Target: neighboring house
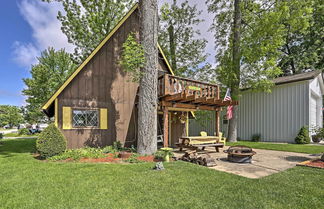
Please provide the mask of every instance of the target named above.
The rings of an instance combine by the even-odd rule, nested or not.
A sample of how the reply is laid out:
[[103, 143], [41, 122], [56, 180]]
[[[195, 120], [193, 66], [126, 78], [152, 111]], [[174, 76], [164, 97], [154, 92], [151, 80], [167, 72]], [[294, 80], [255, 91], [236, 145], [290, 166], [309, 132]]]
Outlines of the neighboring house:
[[[126, 146], [136, 145], [137, 129], [137, 101], [138, 83], [131, 82], [130, 76], [120, 68], [119, 62], [122, 50], [122, 45], [126, 40], [129, 33], [134, 32], [138, 37], [139, 31], [139, 17], [138, 4], [136, 4], [88, 57], [51, 97], [42, 108], [44, 113], [50, 117], [55, 117], [55, 124], [62, 132], [68, 141], [68, 148], [77, 148], [87, 146], [103, 146], [110, 145], [115, 141], [119, 141]], [[188, 119], [191, 111], [199, 109], [216, 111], [219, 119], [219, 108], [232, 103], [222, 101], [219, 97], [219, 86], [174, 76], [171, 68], [160, 47], [158, 47], [159, 51], [158, 70], [158, 94], [159, 98], [158, 117], [158, 134], [163, 140], [164, 146], [174, 146], [181, 136], [188, 135]], [[220, 126], [218, 122], [216, 129]]]
[[[281, 77], [274, 80], [275, 85], [272, 89], [272, 93], [256, 92], [248, 90], [243, 91], [240, 100], [240, 104], [238, 108], [238, 137], [243, 140], [250, 140], [253, 134], [261, 134], [262, 141], [281, 142], [293, 142], [299, 131], [302, 126], [307, 126], [311, 128], [315, 126], [323, 127], [323, 113], [322, 109], [323, 105], [323, 97], [324, 91], [323, 78], [321, 72], [316, 71]], [[223, 120], [221, 124], [221, 130], [227, 133], [227, 121]]]

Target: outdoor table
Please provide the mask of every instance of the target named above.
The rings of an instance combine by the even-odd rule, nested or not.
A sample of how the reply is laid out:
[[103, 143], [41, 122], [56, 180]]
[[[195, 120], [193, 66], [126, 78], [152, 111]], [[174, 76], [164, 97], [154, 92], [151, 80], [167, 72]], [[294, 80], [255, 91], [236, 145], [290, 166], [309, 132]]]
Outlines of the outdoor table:
[[181, 140], [180, 145], [179, 143], [180, 149], [181, 152], [182, 150], [182, 148], [186, 147], [193, 148], [197, 149], [198, 147], [202, 147], [203, 151], [206, 146], [210, 146], [215, 147], [217, 152], [219, 152], [218, 147], [223, 147], [224, 145], [223, 143], [219, 143], [220, 137], [218, 136], [185, 136], [180, 138]]

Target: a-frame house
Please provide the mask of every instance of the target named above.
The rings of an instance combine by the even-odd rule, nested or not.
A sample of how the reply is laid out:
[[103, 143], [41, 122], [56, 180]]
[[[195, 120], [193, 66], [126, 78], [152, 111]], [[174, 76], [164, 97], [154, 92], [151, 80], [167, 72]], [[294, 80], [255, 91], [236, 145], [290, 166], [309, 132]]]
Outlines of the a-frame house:
[[[120, 67], [119, 62], [122, 50], [122, 45], [126, 40], [129, 33], [139, 34], [139, 19], [138, 4], [136, 4], [123, 18], [82, 64], [78, 67], [64, 83], [51, 97], [42, 107], [43, 112], [50, 117], [54, 117], [56, 126], [60, 129], [65, 136], [68, 142], [68, 148], [77, 148], [87, 146], [103, 146], [110, 145], [115, 141], [119, 141], [126, 146], [136, 144], [137, 128], [137, 113], [136, 109], [137, 93], [139, 87], [138, 83], [131, 82], [130, 76]], [[178, 77], [174, 76], [171, 68], [159, 45], [159, 63], [158, 67], [159, 81], [159, 96], [160, 100], [159, 111], [159, 115], [158, 134], [163, 136], [164, 140], [164, 146], [170, 146], [175, 145], [180, 136], [188, 134], [188, 123], [189, 111], [200, 110], [210, 110], [219, 112], [221, 106], [229, 105], [231, 103], [221, 101], [219, 97], [219, 87], [215, 85]], [[216, 114], [217, 120], [219, 122], [219, 114]]]

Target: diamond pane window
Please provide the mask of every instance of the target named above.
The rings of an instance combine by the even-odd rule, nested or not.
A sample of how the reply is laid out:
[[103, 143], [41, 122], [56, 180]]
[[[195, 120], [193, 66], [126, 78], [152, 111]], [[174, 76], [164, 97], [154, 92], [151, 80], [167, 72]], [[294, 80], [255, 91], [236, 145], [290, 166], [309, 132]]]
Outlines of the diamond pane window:
[[98, 110], [73, 110], [73, 127], [98, 127], [99, 123], [99, 117]]

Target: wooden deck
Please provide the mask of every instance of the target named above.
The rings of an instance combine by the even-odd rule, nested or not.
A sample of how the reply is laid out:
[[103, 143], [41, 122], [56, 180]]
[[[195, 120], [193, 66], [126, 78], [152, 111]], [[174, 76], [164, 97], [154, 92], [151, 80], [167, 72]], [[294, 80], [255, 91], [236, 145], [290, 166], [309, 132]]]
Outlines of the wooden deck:
[[235, 105], [238, 103], [234, 101], [223, 101], [220, 97], [220, 90], [218, 85], [208, 83], [170, 75], [166, 74], [159, 77], [158, 93], [161, 103], [159, 104], [163, 107], [170, 107], [182, 109], [195, 110], [217, 110], [221, 107], [231, 105]]
[[223, 101], [220, 97], [220, 88], [218, 85], [175, 76], [168, 74], [164, 74], [159, 77], [158, 82], [158, 93], [160, 104], [159, 103], [160, 108], [163, 112], [163, 117], [164, 147], [168, 147], [168, 123], [169, 119], [168, 112], [171, 111], [188, 111], [203, 110], [216, 111], [216, 134], [218, 137], [219, 130], [220, 112], [222, 107], [232, 105], [236, 105], [239, 103], [235, 101]]

